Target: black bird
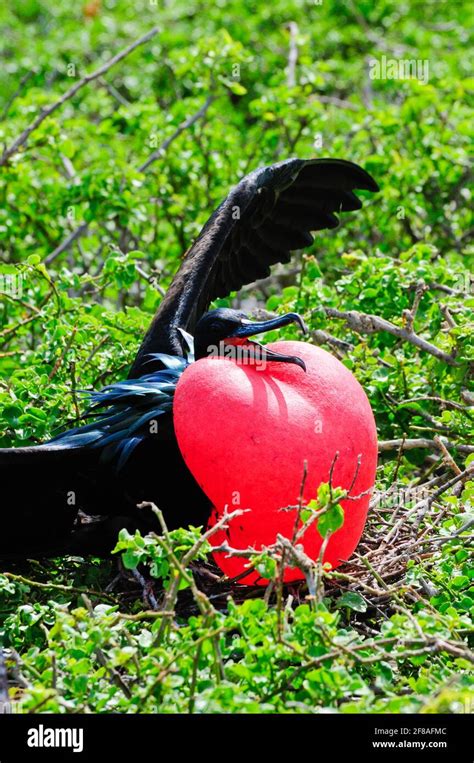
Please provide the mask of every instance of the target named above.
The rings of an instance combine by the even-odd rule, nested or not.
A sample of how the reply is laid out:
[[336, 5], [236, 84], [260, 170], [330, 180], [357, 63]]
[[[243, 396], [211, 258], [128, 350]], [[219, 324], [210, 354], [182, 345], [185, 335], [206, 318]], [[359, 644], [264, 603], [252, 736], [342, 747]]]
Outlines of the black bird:
[[[242, 285], [267, 277], [273, 264], [290, 261], [291, 251], [309, 246], [314, 241], [310, 232], [338, 226], [336, 213], [361, 209], [362, 205], [354, 190], [378, 191], [378, 185], [365, 170], [353, 163], [336, 159], [288, 160], [255, 171], [243, 178], [214, 212], [187, 253], [142, 342], [127, 379], [91, 393], [85, 425], [69, 430], [40, 446], [0, 450], [0, 481], [3, 507], [0, 534], [0, 557], [19, 557], [65, 553], [107, 553], [113, 547], [118, 529], [123, 526], [145, 530], [154, 523], [152, 514], [137, 509], [138, 502], [152, 501], [162, 509], [169, 527], [206, 525], [212, 505], [185, 465], [174, 434], [172, 415], [173, 396], [176, 384], [188, 364], [208, 354], [211, 348], [225, 346], [225, 340], [246, 338], [296, 322], [305, 330], [299, 315], [292, 313], [262, 322], [251, 322], [244, 313], [226, 308], [206, 312], [212, 300], [240, 289]], [[272, 353], [251, 341], [245, 349], [250, 354], [265, 354], [268, 361], [292, 363], [305, 367], [301, 359]]]

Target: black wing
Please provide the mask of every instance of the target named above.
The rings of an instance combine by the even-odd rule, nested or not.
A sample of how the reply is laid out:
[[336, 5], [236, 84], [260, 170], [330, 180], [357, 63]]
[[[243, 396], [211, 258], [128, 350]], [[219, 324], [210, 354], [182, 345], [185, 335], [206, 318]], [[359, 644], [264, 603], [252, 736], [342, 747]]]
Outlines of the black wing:
[[132, 379], [150, 371], [149, 354], [159, 352], [183, 355], [179, 327], [192, 334], [197, 321], [213, 299], [225, 296], [246, 284], [269, 276], [272, 264], [289, 262], [292, 251], [312, 245], [313, 238], [310, 232], [336, 227], [339, 223], [336, 213], [361, 209], [362, 203], [352, 191], [356, 189], [378, 191], [378, 185], [367, 172], [354, 163], [335, 159], [291, 159], [254, 171], [242, 179], [211, 216], [195, 242], [186, 253], [180, 268], [158, 310], [139, 350], [129, 375]]

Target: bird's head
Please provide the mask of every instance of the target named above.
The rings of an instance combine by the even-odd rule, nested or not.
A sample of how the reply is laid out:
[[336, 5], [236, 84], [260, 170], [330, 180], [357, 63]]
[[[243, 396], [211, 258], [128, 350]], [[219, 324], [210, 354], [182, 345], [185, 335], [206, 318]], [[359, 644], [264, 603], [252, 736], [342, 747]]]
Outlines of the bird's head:
[[200, 318], [195, 329], [194, 338], [196, 359], [217, 355], [234, 358], [247, 364], [251, 363], [262, 367], [268, 362], [275, 362], [292, 363], [306, 370], [303, 360], [296, 356], [289, 356], [275, 352], [254, 341], [250, 341], [249, 337], [267, 332], [296, 322], [305, 334], [307, 330], [306, 325], [300, 316], [295, 313], [290, 313], [267, 320], [261, 321], [253, 321], [243, 312], [228, 308], [219, 308], [208, 312]]

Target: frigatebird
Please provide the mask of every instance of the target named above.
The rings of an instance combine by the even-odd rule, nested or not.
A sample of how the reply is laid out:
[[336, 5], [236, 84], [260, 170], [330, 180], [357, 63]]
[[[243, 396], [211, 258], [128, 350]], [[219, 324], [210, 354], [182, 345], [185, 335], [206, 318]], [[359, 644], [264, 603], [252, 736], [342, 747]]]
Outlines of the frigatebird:
[[213, 300], [239, 290], [244, 285], [269, 276], [272, 264], [289, 262], [292, 252], [313, 244], [312, 231], [335, 228], [339, 223], [336, 213], [359, 210], [362, 205], [354, 190], [378, 191], [377, 183], [363, 168], [351, 162], [331, 158], [304, 160], [294, 158], [251, 172], [238, 183], [211, 216], [192, 246], [188, 249], [140, 347], [127, 378], [91, 394], [85, 422], [40, 446], [0, 449], [0, 482], [4, 506], [1, 523], [0, 556], [22, 557], [66, 553], [108, 553], [113, 547], [119, 528], [153, 526], [154, 516], [137, 509], [137, 504], [149, 500], [160, 507], [170, 528], [206, 525], [212, 506], [185, 464], [174, 433], [172, 413], [173, 395], [179, 378], [188, 365], [230, 342], [245, 343], [244, 352], [262, 356], [269, 362], [292, 363], [304, 368], [302, 359], [272, 352], [247, 338], [296, 322], [304, 329], [303, 321], [294, 312], [256, 323], [240, 311], [224, 308], [207, 311]]

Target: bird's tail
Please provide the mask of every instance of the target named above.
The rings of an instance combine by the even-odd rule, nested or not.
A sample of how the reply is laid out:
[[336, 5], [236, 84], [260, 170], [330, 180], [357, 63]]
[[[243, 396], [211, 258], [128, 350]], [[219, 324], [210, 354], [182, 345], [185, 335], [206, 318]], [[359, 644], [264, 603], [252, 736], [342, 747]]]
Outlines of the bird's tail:
[[0, 449], [0, 557], [13, 557], [40, 554], [50, 555], [64, 550], [77, 519], [87, 474], [91, 468], [91, 458], [97, 459], [96, 455], [85, 449], [46, 445], [34, 447]]

